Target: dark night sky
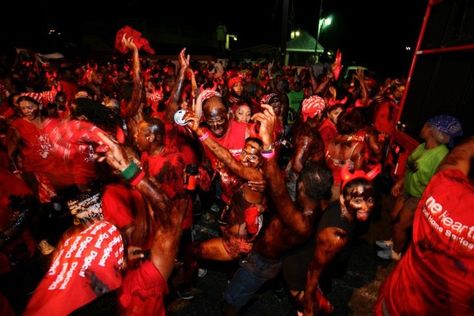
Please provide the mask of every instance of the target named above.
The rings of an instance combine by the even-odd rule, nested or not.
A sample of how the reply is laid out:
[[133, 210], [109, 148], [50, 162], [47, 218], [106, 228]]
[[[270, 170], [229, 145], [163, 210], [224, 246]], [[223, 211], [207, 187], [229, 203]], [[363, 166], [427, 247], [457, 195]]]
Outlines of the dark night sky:
[[[44, 47], [47, 30], [51, 26], [59, 27], [69, 39], [79, 36], [87, 22], [94, 21], [95, 25], [102, 25], [89, 31], [95, 32], [107, 42], [112, 42], [114, 34], [123, 22], [127, 22], [140, 30], [141, 21], [164, 26], [168, 34], [173, 34], [177, 26], [191, 25], [193, 31], [212, 36], [219, 20], [226, 25], [230, 33], [238, 35], [239, 41], [232, 44], [236, 49], [264, 43], [280, 46], [281, 33], [281, 14], [282, 0], [244, 0], [228, 2], [220, 1], [193, 1], [189, 3], [177, 1], [116, 0], [113, 5], [106, 6], [98, 1], [86, 0], [68, 3], [66, 9], [63, 0], [45, 0], [32, 2], [28, 7], [28, 11], [23, 9], [24, 3], [19, 1], [11, 4], [13, 12], [22, 12], [22, 17], [12, 21], [0, 21], [2, 29], [10, 29], [2, 46], [9, 44]], [[323, 0], [323, 17], [331, 13], [334, 17], [333, 25], [321, 33], [320, 40], [323, 46], [332, 49], [340, 48], [343, 52], [343, 63], [348, 64], [352, 62], [367, 65], [377, 71], [381, 69], [388, 73], [397, 71], [402, 75], [407, 73], [412, 53], [405, 50], [406, 46], [414, 47], [421, 25], [427, 1], [402, 0], [398, 1], [364, 0]], [[314, 36], [316, 29], [320, 0], [289, 0], [289, 28], [296, 27], [306, 30]], [[160, 53], [159, 42], [154, 48]], [[191, 46], [188, 51], [193, 51]]]

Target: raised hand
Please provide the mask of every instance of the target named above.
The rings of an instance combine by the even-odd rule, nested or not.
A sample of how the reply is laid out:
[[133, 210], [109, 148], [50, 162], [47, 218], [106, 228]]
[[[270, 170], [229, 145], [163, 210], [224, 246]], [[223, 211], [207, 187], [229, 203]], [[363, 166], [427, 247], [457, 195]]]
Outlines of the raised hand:
[[268, 148], [273, 142], [274, 129], [276, 120], [277, 118], [272, 107], [266, 103], [261, 105], [263, 112], [256, 113], [252, 116], [252, 120], [260, 123], [259, 134], [264, 144], [264, 148]]
[[331, 69], [335, 80], [338, 80], [340, 73], [342, 69], [342, 63], [341, 65], [342, 56], [342, 52], [339, 50], [337, 50], [335, 59], [333, 64], [332, 65]]
[[200, 128], [199, 127], [199, 117], [192, 111], [187, 111], [183, 118], [186, 123], [187, 121], [187, 127], [193, 131], [193, 132], [197, 133]]
[[102, 144], [105, 145], [103, 151], [105, 154], [105, 158], [108, 164], [113, 168], [119, 171], [125, 170], [129, 165], [130, 161], [127, 155], [122, 147], [118, 143], [107, 136], [103, 133], [99, 132], [97, 135], [100, 139]]
[[129, 37], [127, 37], [124, 33], [122, 40], [124, 46], [133, 51], [138, 51], [138, 49], [136, 45], [133, 40], [133, 38]]
[[180, 52], [178, 57], [180, 68], [180, 69], [185, 70], [189, 67], [190, 63], [190, 54], [186, 55], [186, 48], [183, 48]]

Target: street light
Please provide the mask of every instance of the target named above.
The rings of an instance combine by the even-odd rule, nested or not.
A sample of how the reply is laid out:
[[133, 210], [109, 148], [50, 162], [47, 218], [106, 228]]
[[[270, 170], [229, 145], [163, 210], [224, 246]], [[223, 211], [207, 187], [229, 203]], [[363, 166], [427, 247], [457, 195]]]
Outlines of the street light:
[[230, 38], [231, 38], [235, 41], [237, 41], [238, 40], [236, 35], [230, 34], [226, 34], [226, 39], [225, 48], [226, 50], [230, 50]]
[[318, 23], [318, 27], [316, 37], [316, 48], [315, 46], [316, 61], [319, 61], [319, 55], [317, 51], [320, 35], [322, 31], [322, 30], [326, 28], [332, 24], [333, 19], [331, 15], [330, 15], [325, 18], [319, 18]]
[[293, 39], [300, 36], [301, 35], [300, 30], [293, 30], [290, 34], [291, 39]]

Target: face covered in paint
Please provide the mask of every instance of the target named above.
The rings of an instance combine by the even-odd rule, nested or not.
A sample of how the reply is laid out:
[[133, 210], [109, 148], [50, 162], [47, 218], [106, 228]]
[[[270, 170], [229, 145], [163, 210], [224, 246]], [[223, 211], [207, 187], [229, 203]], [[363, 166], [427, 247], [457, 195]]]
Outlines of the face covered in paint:
[[249, 141], [246, 141], [245, 145], [241, 152], [240, 156], [240, 160], [243, 165], [247, 167], [257, 168], [261, 165], [262, 161], [261, 151], [261, 147], [257, 142], [248, 140]]
[[225, 107], [222, 103], [220, 98], [216, 97], [211, 97], [205, 104], [203, 113], [205, 117], [207, 125], [208, 125], [210, 130], [215, 136], [219, 138], [223, 136], [227, 132], [228, 126], [228, 122], [227, 111]]
[[366, 221], [368, 218], [374, 206], [374, 191], [373, 186], [369, 183], [359, 183], [358, 182], [351, 184], [347, 184], [343, 191], [343, 195], [341, 195], [341, 203], [352, 217], [355, 217], [359, 221]]

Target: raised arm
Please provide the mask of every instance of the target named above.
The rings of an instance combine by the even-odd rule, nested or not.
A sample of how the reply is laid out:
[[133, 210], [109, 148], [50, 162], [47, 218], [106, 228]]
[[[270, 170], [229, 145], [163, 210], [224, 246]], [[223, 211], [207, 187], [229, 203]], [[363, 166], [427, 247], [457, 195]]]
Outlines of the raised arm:
[[[272, 200], [278, 201], [275, 205], [276, 210], [283, 222], [290, 227], [295, 232], [303, 236], [308, 235], [312, 230], [314, 215], [308, 216], [298, 209], [291, 199], [286, 188], [286, 183], [277, 163], [277, 157], [273, 156], [265, 161], [263, 168], [263, 172]], [[277, 118], [271, 106], [263, 104], [264, 112], [255, 114], [252, 119], [260, 122], [261, 124], [259, 133], [264, 144], [263, 149], [267, 151], [272, 148], [273, 140], [273, 131], [275, 122]]]
[[347, 243], [347, 233], [341, 229], [334, 227], [328, 227], [318, 232], [316, 236], [316, 244], [312, 261], [309, 266], [304, 296], [304, 316], [312, 316], [317, 314], [319, 310], [323, 310], [326, 312], [331, 312], [331, 306], [319, 288], [319, 278], [323, 269], [329, 264], [334, 257]]
[[179, 104], [183, 90], [184, 86], [185, 76], [187, 70], [189, 66], [190, 56], [185, 54], [186, 52], [186, 48], [183, 48], [178, 56], [179, 66], [180, 64], [179, 71], [177, 81], [171, 93], [170, 98], [166, 101], [168, 102], [167, 107], [167, 119], [172, 120], [173, 115], [179, 108]]
[[245, 166], [239, 161], [233, 157], [229, 150], [222, 146], [210, 137], [209, 136], [209, 132], [205, 131], [199, 127], [199, 119], [192, 112], [188, 112], [185, 118], [188, 122], [188, 127], [194, 131], [203, 144], [205, 146], [230, 170], [238, 176], [245, 180], [254, 181], [260, 181], [264, 179], [261, 172], [255, 168]]
[[156, 230], [151, 248], [151, 260], [154, 265], [160, 272], [165, 279], [168, 279], [174, 268], [174, 261], [177, 251], [182, 231], [181, 224], [184, 216], [184, 212], [170, 201], [166, 195], [161, 189], [159, 184], [151, 177], [146, 176], [127, 156], [122, 147], [100, 132], [99, 136], [104, 144], [108, 147], [105, 158], [108, 164], [113, 168], [121, 172], [122, 176], [144, 195], [148, 202], [148, 206], [152, 211], [158, 226]]

